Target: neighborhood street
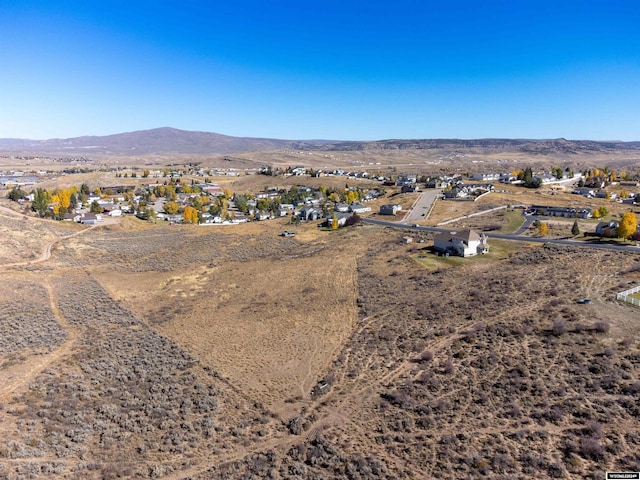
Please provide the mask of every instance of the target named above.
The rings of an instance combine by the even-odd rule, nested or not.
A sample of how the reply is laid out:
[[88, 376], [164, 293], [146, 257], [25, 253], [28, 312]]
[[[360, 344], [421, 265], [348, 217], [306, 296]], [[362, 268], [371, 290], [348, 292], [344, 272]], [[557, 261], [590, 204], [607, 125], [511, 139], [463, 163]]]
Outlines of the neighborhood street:
[[[614, 251], [621, 251], [635, 253], [640, 253], [640, 247], [632, 245], [621, 245], [593, 243], [583, 242], [565, 239], [539, 238], [515, 234], [503, 234], [492, 232], [484, 232], [488, 239], [495, 239], [536, 243], [547, 243], [586, 248], [595, 248]], [[455, 229], [450, 228], [444, 228], [408, 225], [407, 224], [383, 220], [368, 218], [363, 218], [363, 222], [395, 228], [400, 228], [410, 230], [432, 232], [436, 233], [449, 232]]]
[[428, 190], [421, 193], [409, 212], [402, 221], [402, 223], [415, 223], [426, 219], [433, 204], [442, 193], [442, 190], [438, 189], [431, 190]]

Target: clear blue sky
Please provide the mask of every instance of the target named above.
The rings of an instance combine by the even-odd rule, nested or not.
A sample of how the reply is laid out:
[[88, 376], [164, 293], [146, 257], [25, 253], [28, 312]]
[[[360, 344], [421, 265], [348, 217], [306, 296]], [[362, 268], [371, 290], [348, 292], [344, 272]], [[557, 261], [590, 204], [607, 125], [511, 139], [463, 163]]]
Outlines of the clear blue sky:
[[167, 126], [188, 130], [212, 131], [229, 135], [294, 139], [477, 138], [490, 137], [640, 140], [640, 3], [636, 0], [438, 1], [266, 0], [60, 1], [0, 0], [0, 137], [40, 139], [109, 134]]

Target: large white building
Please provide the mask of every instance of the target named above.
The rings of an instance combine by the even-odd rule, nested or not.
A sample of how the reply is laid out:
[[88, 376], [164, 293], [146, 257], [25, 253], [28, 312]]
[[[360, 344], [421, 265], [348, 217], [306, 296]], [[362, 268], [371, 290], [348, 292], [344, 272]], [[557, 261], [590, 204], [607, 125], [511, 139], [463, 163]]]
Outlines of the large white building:
[[483, 233], [479, 234], [472, 230], [467, 229], [459, 232], [445, 232], [434, 235], [434, 249], [441, 252], [452, 254], [464, 257], [487, 253], [489, 249], [487, 242], [487, 236]]

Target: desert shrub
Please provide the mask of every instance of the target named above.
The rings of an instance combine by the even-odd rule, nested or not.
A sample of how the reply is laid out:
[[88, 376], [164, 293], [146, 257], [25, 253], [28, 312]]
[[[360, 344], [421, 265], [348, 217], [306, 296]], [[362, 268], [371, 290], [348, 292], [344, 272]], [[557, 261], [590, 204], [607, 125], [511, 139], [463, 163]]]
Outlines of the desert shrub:
[[443, 373], [449, 375], [453, 373], [454, 369], [454, 365], [452, 361], [448, 360], [443, 363], [441, 367]]
[[605, 454], [605, 450], [603, 446], [599, 442], [598, 438], [592, 437], [587, 437], [580, 440], [580, 447], [579, 452], [583, 457], [597, 461], [603, 460]]
[[603, 333], [608, 333], [610, 329], [610, 325], [608, 322], [604, 321], [599, 321], [594, 324], [594, 329], [596, 332]]
[[556, 319], [553, 323], [552, 330], [552, 334], [555, 336], [560, 336], [566, 333], [567, 331], [567, 327], [565, 321], [561, 319]]
[[419, 356], [420, 361], [427, 362], [431, 361], [433, 358], [433, 353], [430, 351], [425, 351]]

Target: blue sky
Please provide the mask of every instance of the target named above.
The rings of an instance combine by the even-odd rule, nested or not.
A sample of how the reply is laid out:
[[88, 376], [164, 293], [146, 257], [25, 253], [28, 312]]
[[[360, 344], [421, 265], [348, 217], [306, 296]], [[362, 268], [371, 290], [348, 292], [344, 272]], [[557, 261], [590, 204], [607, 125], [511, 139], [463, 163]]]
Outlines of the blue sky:
[[64, 138], [85, 135], [102, 135], [167, 126], [188, 130], [212, 131], [229, 135], [294, 139], [480, 138], [494, 137], [640, 140], [640, 3], [635, 0], [442, 1], [261, 0], [207, 1], [61, 1], [0, 0], [0, 138]]

